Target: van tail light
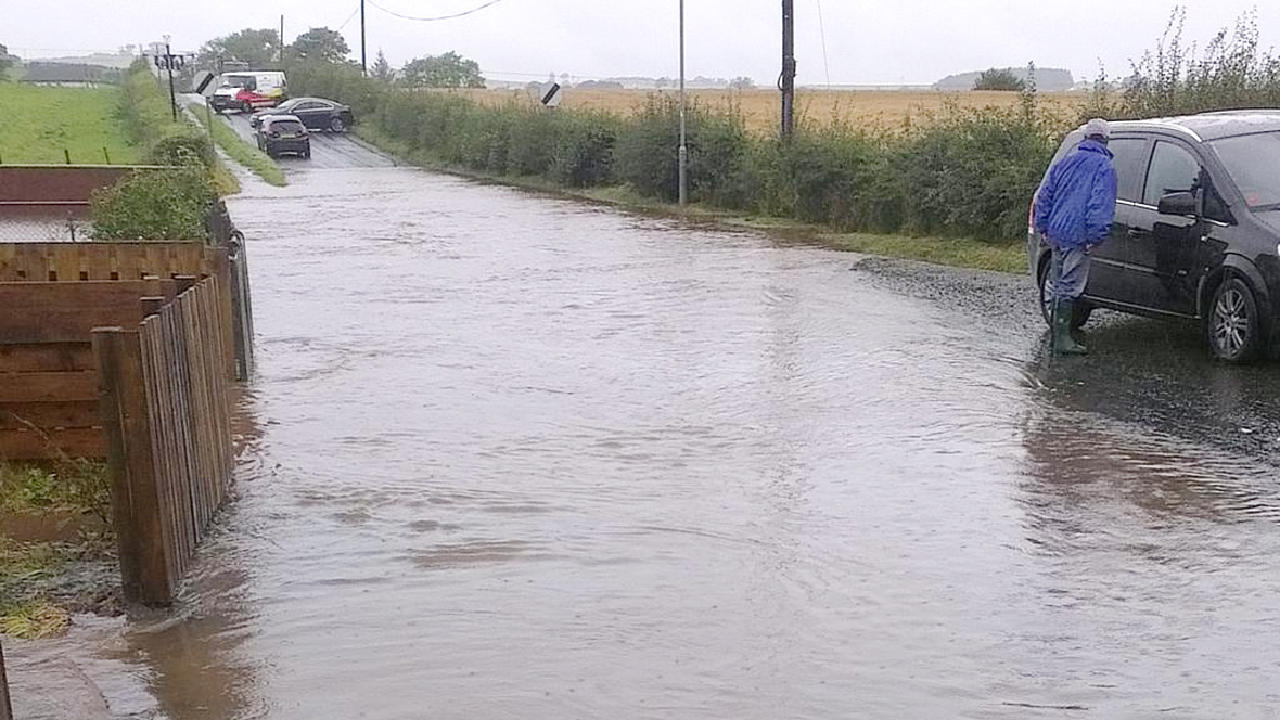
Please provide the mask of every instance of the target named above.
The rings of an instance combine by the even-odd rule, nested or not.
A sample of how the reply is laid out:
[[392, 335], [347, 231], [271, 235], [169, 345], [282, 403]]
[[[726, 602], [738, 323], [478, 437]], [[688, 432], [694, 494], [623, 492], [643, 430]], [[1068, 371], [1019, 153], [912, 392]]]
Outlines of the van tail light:
[[1029, 233], [1035, 233], [1035, 202], [1033, 197], [1028, 209], [1027, 227]]

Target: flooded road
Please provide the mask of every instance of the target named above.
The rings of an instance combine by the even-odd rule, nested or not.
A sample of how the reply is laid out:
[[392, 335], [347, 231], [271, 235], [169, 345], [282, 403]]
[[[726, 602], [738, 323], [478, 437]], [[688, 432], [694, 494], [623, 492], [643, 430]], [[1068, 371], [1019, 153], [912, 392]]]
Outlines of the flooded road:
[[[1097, 355], [1071, 368], [1041, 369], [1039, 327], [1022, 283], [947, 271], [923, 292], [908, 273], [872, 272], [849, 255], [643, 217], [402, 168], [294, 172], [286, 189], [250, 184], [231, 210], [250, 239], [260, 374], [243, 406], [238, 494], [204, 551], [179, 618], [138, 619], [113, 652], [144, 678], [168, 718], [462, 718], [1269, 718], [1280, 705], [1280, 538], [1276, 475], [1261, 419], [1274, 401], [1273, 369], [1235, 370], [1205, 363], [1194, 342], [1141, 320], [1099, 327]], [[1218, 418], [1251, 419], [1250, 445], [1239, 445]], [[1174, 334], [1173, 350], [1154, 354], [1151, 333]], [[1128, 413], [1127, 392], [1149, 409]]]

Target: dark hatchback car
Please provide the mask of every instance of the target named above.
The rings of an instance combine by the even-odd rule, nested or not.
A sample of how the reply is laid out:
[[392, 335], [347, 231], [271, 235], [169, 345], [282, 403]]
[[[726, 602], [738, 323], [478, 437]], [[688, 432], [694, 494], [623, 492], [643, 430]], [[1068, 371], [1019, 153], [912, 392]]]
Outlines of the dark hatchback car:
[[[1213, 113], [1164, 119], [1114, 122], [1109, 146], [1115, 157], [1117, 196], [1115, 220], [1110, 236], [1093, 250], [1090, 278], [1072, 323], [1078, 327], [1088, 321], [1091, 309], [1100, 307], [1152, 317], [1199, 321], [1213, 355], [1226, 361], [1245, 361], [1280, 347], [1275, 341], [1280, 328], [1275, 316], [1280, 298], [1280, 113], [1279, 109]], [[1028, 242], [1030, 269], [1037, 281], [1042, 312], [1048, 315], [1049, 248], [1030, 226]], [[1082, 128], [1067, 135], [1054, 162], [1083, 140]]]
[[263, 119], [256, 133], [258, 148], [271, 157], [277, 157], [284, 154], [294, 154], [304, 158], [310, 158], [310, 139], [306, 129], [298, 118], [290, 115], [272, 115]]
[[348, 106], [328, 100], [317, 98], [295, 98], [286, 101], [275, 107], [256, 113], [250, 117], [251, 127], [258, 128], [266, 117], [283, 114], [295, 116], [310, 130], [326, 130], [334, 132], [344, 132], [354, 123], [354, 118]]

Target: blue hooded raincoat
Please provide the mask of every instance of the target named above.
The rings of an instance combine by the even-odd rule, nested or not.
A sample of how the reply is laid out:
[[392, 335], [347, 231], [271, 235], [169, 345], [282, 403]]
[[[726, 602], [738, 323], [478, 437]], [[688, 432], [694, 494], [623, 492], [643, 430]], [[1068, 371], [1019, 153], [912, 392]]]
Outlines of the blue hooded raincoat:
[[1104, 144], [1088, 138], [1051, 168], [1037, 196], [1034, 209], [1035, 226], [1037, 231], [1047, 236], [1051, 245], [1064, 248], [1085, 248], [1100, 244], [1108, 237], [1114, 219], [1116, 195], [1116, 179], [1111, 153]]

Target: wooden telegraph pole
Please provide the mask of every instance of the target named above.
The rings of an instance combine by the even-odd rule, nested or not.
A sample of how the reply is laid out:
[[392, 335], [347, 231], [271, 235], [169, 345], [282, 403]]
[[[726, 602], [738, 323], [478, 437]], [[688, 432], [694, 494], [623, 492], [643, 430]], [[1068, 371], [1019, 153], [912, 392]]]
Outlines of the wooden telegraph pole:
[[365, 1], [361, 0], [359, 9], [360, 15], [361, 51], [361, 57], [362, 75], [368, 77], [367, 66], [366, 39], [365, 20]]
[[782, 71], [778, 85], [782, 95], [781, 139], [789, 142], [794, 130], [794, 104], [796, 65], [794, 50], [794, 0], [782, 0]]

